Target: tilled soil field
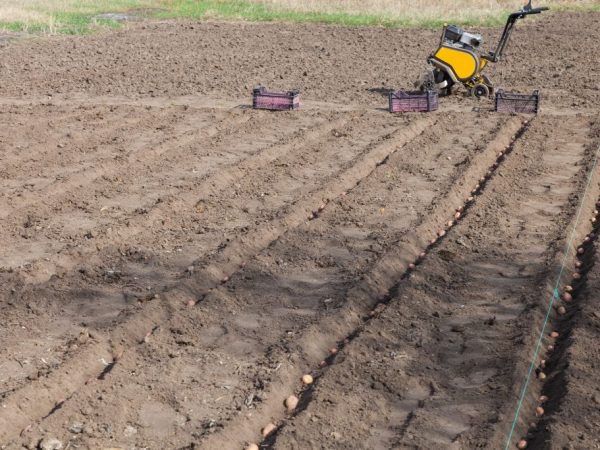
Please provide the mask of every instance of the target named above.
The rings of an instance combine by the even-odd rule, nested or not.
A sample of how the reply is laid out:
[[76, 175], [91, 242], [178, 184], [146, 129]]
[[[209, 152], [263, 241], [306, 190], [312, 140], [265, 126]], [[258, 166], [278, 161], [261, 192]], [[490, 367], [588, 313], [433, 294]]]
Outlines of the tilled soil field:
[[[499, 86], [514, 91], [542, 90], [542, 112], [535, 117], [492, 113], [492, 101], [443, 97], [440, 110], [430, 114], [387, 114], [385, 94], [392, 88], [410, 87], [439, 38], [438, 31], [358, 29], [312, 25], [170, 22], [137, 24], [124, 30], [86, 37], [46, 37], [12, 41], [0, 49], [0, 237], [0, 343], [0, 449], [244, 449], [369, 449], [437, 449], [510, 448], [561, 449], [600, 449], [600, 369], [596, 221], [600, 184], [596, 158], [600, 144], [598, 44], [591, 31], [600, 26], [600, 14], [558, 14], [519, 24], [504, 61], [489, 71]], [[301, 88], [303, 105], [299, 111], [274, 113], [249, 109], [251, 87], [260, 82], [273, 89]], [[500, 30], [480, 30], [493, 43]]]

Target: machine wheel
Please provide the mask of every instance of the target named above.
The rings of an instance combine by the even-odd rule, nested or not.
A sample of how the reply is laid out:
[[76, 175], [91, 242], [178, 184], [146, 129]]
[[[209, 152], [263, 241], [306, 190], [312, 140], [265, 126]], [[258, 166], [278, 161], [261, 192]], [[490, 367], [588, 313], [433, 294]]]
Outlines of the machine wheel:
[[484, 83], [489, 89], [489, 95], [493, 95], [494, 93], [494, 86], [491, 80], [487, 75], [483, 74], [482, 77]]
[[432, 91], [438, 92], [441, 95], [447, 94], [452, 84], [452, 80], [449, 79], [446, 74], [438, 69], [434, 69], [425, 71], [414, 84], [415, 87], [421, 90], [421, 92]]
[[440, 96], [450, 96], [453, 92], [453, 87], [454, 83], [452, 79], [448, 75], [448, 74], [444, 72], [439, 69], [435, 69], [434, 74], [435, 79], [436, 83], [436, 89]]
[[447, 87], [444, 89], [442, 95], [447, 96], [449, 96], [453, 94], [455, 90], [456, 87], [453, 81], [449, 79]]
[[476, 84], [471, 90], [471, 95], [472, 95], [478, 98], [484, 97], [488, 97], [490, 95], [490, 91], [489, 87], [484, 84]]
[[415, 81], [414, 86], [423, 92], [430, 90], [435, 90], [435, 76], [432, 70], [427, 70], [422, 73], [417, 81]]

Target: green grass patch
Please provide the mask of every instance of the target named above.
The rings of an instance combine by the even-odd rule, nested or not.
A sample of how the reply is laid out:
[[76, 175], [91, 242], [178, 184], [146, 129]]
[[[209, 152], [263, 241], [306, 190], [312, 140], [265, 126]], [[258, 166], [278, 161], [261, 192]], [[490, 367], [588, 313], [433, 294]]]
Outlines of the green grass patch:
[[[274, 22], [308, 22], [360, 27], [364, 26], [394, 28], [438, 28], [447, 22], [468, 26], [499, 26], [504, 24], [509, 11], [507, 2], [503, 2], [503, 8], [460, 8], [454, 5], [451, 13], [445, 13], [446, 7], [441, 4], [452, 0], [440, 0], [438, 7], [434, 1], [426, 12], [403, 4], [397, 12], [394, 3], [388, 2], [386, 7], [376, 8], [377, 2], [358, 3], [358, 12], [337, 3], [308, 3], [301, 0], [283, 2], [260, 0], [46, 0], [4, 0], [0, 5], [0, 27], [8, 31], [38, 33], [84, 34], [100, 29], [118, 28], [123, 24], [116, 20], [97, 17], [103, 13], [124, 13], [136, 16], [164, 19], [231, 20]], [[582, 3], [565, 0], [547, 0], [553, 10], [584, 10], [600, 11], [600, 3]], [[390, 3], [395, 13], [389, 13]], [[478, 0], [470, 0], [475, 6]]]
[[600, 12], [600, 1], [599, 3], [595, 3], [581, 6], [576, 4], [561, 4], [557, 5], [552, 8], [553, 11], [585, 11]]
[[66, 12], [59, 12], [54, 15], [55, 23], [53, 30], [44, 30], [47, 32], [52, 31], [56, 33], [67, 34], [71, 35], [86, 34], [91, 32], [96, 29], [101, 28], [105, 29], [112, 28], [117, 28], [122, 24], [112, 19], [97, 18], [89, 14]]
[[50, 23], [40, 22], [23, 22], [19, 21], [7, 22], [0, 22], [0, 28], [6, 31], [13, 32], [25, 32], [35, 34], [56, 34], [77, 35], [88, 34], [98, 29], [113, 29], [122, 26], [119, 22], [113, 20], [100, 18], [96, 19], [91, 16], [71, 13], [60, 13], [55, 15], [55, 20]]
[[435, 19], [422, 19], [410, 16], [395, 18], [391, 18], [381, 14], [356, 14], [341, 12], [299, 11], [276, 8], [269, 4], [238, 0], [221, 1], [217, 0], [207, 0], [203, 1], [183, 0], [176, 3], [171, 10], [156, 14], [161, 18], [221, 19], [272, 22], [291, 22], [295, 23], [306, 22], [330, 24], [345, 26], [373, 26], [391, 28], [422, 27], [429, 28], [437, 28], [446, 22], [451, 22], [466, 25], [496, 26], [504, 23], [508, 12], [500, 11], [493, 15], [481, 19], [462, 19], [450, 17]]

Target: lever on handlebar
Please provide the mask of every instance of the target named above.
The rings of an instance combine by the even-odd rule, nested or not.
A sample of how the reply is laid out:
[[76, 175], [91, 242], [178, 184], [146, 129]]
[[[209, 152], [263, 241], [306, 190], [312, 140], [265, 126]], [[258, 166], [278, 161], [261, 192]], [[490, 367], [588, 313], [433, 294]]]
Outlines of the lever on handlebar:
[[527, 5], [521, 10], [511, 14], [510, 17], [521, 18], [523, 18], [528, 15], [539, 14], [549, 9], [548, 7], [528, 8], [527, 9]]
[[532, 0], [529, 0], [527, 4], [523, 7], [521, 11], [526, 15], [529, 14], [538, 14], [549, 9], [548, 7], [543, 7], [533, 8], [532, 4]]

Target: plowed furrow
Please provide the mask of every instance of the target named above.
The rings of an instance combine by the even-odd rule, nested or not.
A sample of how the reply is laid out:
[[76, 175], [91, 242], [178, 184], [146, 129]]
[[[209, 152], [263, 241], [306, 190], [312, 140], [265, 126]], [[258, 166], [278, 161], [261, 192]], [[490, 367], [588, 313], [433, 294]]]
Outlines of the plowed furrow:
[[[293, 164], [295, 159], [302, 156], [301, 151], [311, 153], [315, 146], [321, 146], [322, 139], [331, 136], [331, 131], [338, 127], [343, 131], [346, 126], [346, 119], [342, 118], [300, 132], [282, 145], [273, 144], [259, 149], [239, 164], [224, 171], [216, 171], [207, 175], [197, 190], [181, 195], [175, 211], [166, 211], [158, 206], [148, 214], [152, 217], [159, 217], [171, 214], [175, 215], [198, 214], [194, 206], [197, 202], [198, 192], [207, 193], [224, 189], [228, 183], [233, 183], [252, 171], [261, 170], [264, 166], [279, 160]], [[23, 297], [34, 299], [43, 298], [43, 304], [35, 300], [37, 310], [42, 307], [52, 309], [61, 308], [61, 304], [68, 303], [70, 310], [80, 319], [92, 321], [106, 320], [107, 311], [113, 318], [120, 310], [128, 305], [127, 297], [151, 298], [153, 294], [144, 290], [137, 290], [126, 286], [129, 280], [138, 285], [145, 282], [157, 284], [160, 291], [167, 285], [176, 281], [177, 277], [168, 279], [164, 276], [150, 280], [131, 280], [134, 276], [119, 275], [125, 300], [115, 302], [115, 297], [120, 297], [119, 286], [112, 286], [105, 276], [101, 281], [103, 285], [94, 292], [94, 306], [80, 300], [81, 294], [75, 286], [82, 285], [82, 290], [88, 280], [81, 280], [81, 273], [67, 274], [61, 284], [68, 286], [66, 299], [64, 290], [53, 283], [45, 283], [31, 287], [19, 294]], [[136, 231], [141, 232], [147, 224], [142, 219], [129, 221], [122, 232], [117, 232], [120, 239], [132, 245]], [[196, 244], [198, 254], [209, 253], [228, 237], [222, 238], [222, 232], [227, 230], [227, 222], [222, 222], [223, 230], [213, 239], [208, 241], [202, 240]], [[4, 381], [6, 389], [14, 389], [14, 380], [21, 376], [19, 384], [25, 383], [20, 369], [15, 378], [11, 377]], [[88, 260], [85, 271], [86, 278], [99, 270], [92, 267], [93, 260]], [[79, 245], [75, 262], [86, 256], [85, 249]], [[110, 260], [100, 260], [97, 264], [101, 267], [110, 267]], [[94, 244], [90, 242], [88, 251], [95, 251]], [[59, 341], [53, 345], [60, 348], [61, 343], [57, 336], [52, 336]], [[61, 262], [63, 269], [67, 266], [63, 258]], [[294, 155], [287, 157], [287, 153], [293, 151]], [[36, 372], [35, 365], [28, 370]], [[98, 309], [95, 304], [106, 305]], [[30, 330], [31, 324], [22, 331]], [[53, 365], [58, 364], [53, 356]], [[342, 147], [334, 147], [338, 152]], [[12, 348], [7, 341], [7, 349]], [[20, 338], [15, 336], [9, 340]], [[236, 232], [235, 227], [230, 233]], [[324, 151], [319, 154], [324, 157]], [[257, 251], [255, 247], [251, 251]], [[296, 196], [303, 194], [299, 192]]]
[[98, 376], [113, 359], [109, 347], [106, 342], [90, 342], [84, 350], [74, 352], [71, 359], [62, 366], [60, 371], [53, 372], [48, 376], [33, 381], [2, 399], [2, 412], [0, 416], [0, 442], [5, 443], [29, 427], [42, 417], [47, 418], [56, 411], [80, 388]]
[[[419, 259], [419, 247], [429, 247], [428, 236], [436, 236], [440, 228], [444, 230], [446, 221], [450, 216], [447, 210], [462, 204], [471, 193], [471, 183], [485, 183], [498, 164], [497, 153], [504, 152], [524, 128], [519, 120], [512, 119], [497, 129], [494, 134], [485, 136], [491, 141], [480, 153], [467, 158], [468, 166], [461, 168], [453, 182], [440, 192], [446, 192], [433, 197], [431, 205], [425, 209], [428, 213], [420, 218], [420, 223], [409, 232], [405, 230], [399, 239], [395, 239], [388, 245], [392, 249], [382, 253], [370, 270], [361, 276], [361, 280], [345, 293], [345, 304], [334, 316], [324, 318], [306, 329], [299, 338], [298, 351], [304, 366], [316, 365], [322, 359], [321, 366], [326, 365], [336, 356], [329, 351], [334, 347], [337, 352], [344, 343], [352, 340], [362, 328], [364, 320], [369, 318], [371, 309], [387, 299], [390, 292], [406, 274], [409, 263]], [[280, 393], [297, 391], [298, 381], [302, 372], [301, 367], [289, 367], [287, 372], [281, 376], [271, 389]], [[263, 409], [272, 417], [282, 417], [281, 406], [282, 399], [274, 399]], [[299, 409], [305, 409], [312, 399], [312, 388], [302, 392]], [[265, 440], [264, 445], [271, 446], [281, 430], [281, 426], [276, 433]], [[271, 360], [284, 360], [287, 350], [280, 354], [270, 355]], [[227, 434], [229, 438], [239, 432], [234, 426]], [[260, 425], [261, 417], [254, 421], [255, 433]]]
[[[121, 347], [121, 342], [129, 342], [136, 345], [140, 342], [139, 337], [140, 327], [146, 327], [145, 323], [162, 322], [156, 318], [162, 314], [167, 313], [167, 318], [169, 314], [168, 311], [159, 306], [158, 313], [151, 305], [147, 315], [138, 316], [134, 315], [131, 320], [126, 320], [121, 330], [118, 329], [112, 333], [112, 340], [116, 348], [112, 350], [114, 354], [118, 355]], [[365, 159], [362, 163], [366, 168], [374, 166], [378, 163], [376, 158], [385, 157], [385, 155], [380, 156], [376, 150], [370, 157]], [[357, 169], [349, 170], [345, 171], [352, 175], [346, 174], [346, 177], [356, 176], [360, 177], [362, 172], [355, 173]], [[293, 219], [299, 223], [305, 220], [307, 212], [304, 212], [302, 218]], [[282, 222], [282, 226], [287, 227], [294, 226], [294, 223]], [[354, 181], [343, 178], [345, 184], [356, 182]], [[183, 306], [184, 302], [176, 301], [176, 304]], [[391, 147], [388, 146], [386, 152], [391, 151]], [[328, 185], [338, 184], [332, 181]], [[264, 245], [269, 243], [265, 240]], [[266, 236], [271, 239], [270, 235]], [[309, 207], [306, 211], [310, 211]], [[314, 198], [312, 201], [315, 202]]]
[[[524, 354], [530, 358], [529, 369], [525, 378], [507, 441], [507, 446], [517, 440], [527, 443], [527, 448], [542, 449], [554, 449], [571, 447], [580, 448], [593, 448], [600, 443], [594, 430], [600, 424], [596, 405], [600, 402], [591, 386], [598, 386], [592, 381], [598, 376], [594, 369], [599, 360], [594, 341], [598, 336], [594, 310], [593, 291], [596, 281], [596, 265], [598, 225], [598, 208], [600, 204], [600, 173], [597, 169], [597, 159], [600, 148], [597, 143], [585, 190], [580, 194], [577, 214], [571, 228], [564, 253], [557, 263], [562, 268], [553, 280], [548, 280], [547, 295], [550, 299], [545, 317], [532, 317], [541, 323], [536, 349], [533, 354]], [[576, 411], [586, 418], [583, 422], [573, 416]]]
[[[146, 112], [130, 128], [117, 121], [108, 131], [106, 138], [95, 142], [87, 142], [90, 136], [95, 139], [96, 126], [93, 122], [74, 134], [82, 136], [82, 143], [73, 143], [63, 136], [66, 131], [60, 130], [59, 136], [51, 135], [47, 137], [50, 142], [58, 142], [59, 147], [51, 153], [47, 152], [48, 159], [55, 159], [59, 155], [57, 168], [47, 167], [45, 158], [37, 159], [40, 165], [39, 171], [50, 176], [47, 182], [36, 185], [31, 189], [20, 191], [18, 201], [13, 201], [14, 205], [6, 211], [6, 217], [40, 202], [46, 205], [50, 201], [57, 203], [65, 196], [65, 204], [71, 199], [87, 207], [92, 202], [80, 194], [88, 193], [83, 188], [89, 185], [100, 193], [109, 184], [128, 185], [138, 181], [135, 177], [146, 168], [153, 165], [160, 167], [166, 152], [189, 150], [194, 143], [213, 137], [222, 129], [227, 129], [227, 124], [234, 127], [248, 120], [248, 116], [239, 115], [233, 116], [220, 112], [220, 120], [214, 124], [214, 113], [208, 112], [196, 117], [184, 116], [178, 111], [169, 113], [161, 113], [154, 117]], [[78, 198], [72, 195], [74, 189], [80, 190]], [[99, 127], [103, 127], [104, 123], [100, 120]], [[61, 136], [67, 144], [61, 143]], [[66, 158], [59, 158], [64, 153]]]
[[77, 167], [77, 163], [84, 163], [98, 157], [97, 150], [105, 148], [109, 143], [118, 144], [120, 135], [124, 133], [131, 133], [139, 127], [150, 127], [154, 129], [166, 120], [173, 117], [168, 114], [156, 113], [136, 114], [137, 110], [126, 107], [94, 106], [81, 106], [70, 109], [51, 105], [30, 105], [4, 108], [0, 116], [0, 140], [2, 144], [0, 158], [3, 164], [0, 170], [0, 184], [4, 193], [17, 194], [24, 190], [41, 189], [52, 181]]
[[[164, 302], [153, 301], [143, 307], [143, 311], [133, 314], [120, 325], [110, 336], [114, 345], [113, 353], [118, 354], [124, 349], [123, 359], [117, 363], [115, 367], [107, 377], [108, 381], [118, 379], [137, 365], [140, 358], [144, 360], [149, 357], [146, 350], [147, 344], [156, 339], [162, 339], [164, 335], [164, 330], [174, 330], [178, 322], [177, 315], [173, 317], [174, 311]], [[260, 229], [262, 246], [267, 245], [288, 229], [305, 222], [307, 215], [324, 195], [333, 196], [331, 190], [347, 189], [355, 185], [357, 181], [367, 175], [380, 161], [418, 133], [418, 129], [422, 130], [428, 121], [414, 124], [405, 132], [400, 133], [380, 144], [373, 144], [372, 148], [361, 157], [356, 163], [338, 176], [337, 182], [332, 181], [325, 186], [321, 192], [312, 192], [311, 200], [305, 199], [305, 204], [282, 219], [279, 226], [283, 228], [275, 234], [267, 233]], [[167, 294], [170, 303], [181, 308], [185, 306], [185, 291], [182, 287]], [[73, 397], [74, 405], [81, 398], [91, 394], [93, 387], [89, 387]], [[46, 420], [54, 420], [70, 408], [64, 406], [61, 410]], [[141, 340], [146, 332], [153, 329], [157, 331], [148, 335], [148, 343]], [[131, 352], [129, 346], [141, 346], [136, 352]], [[192, 313], [197, 314], [193, 309], [184, 314]], [[154, 375], [144, 373], [145, 377]], [[186, 310], [181, 310], [178, 314], [182, 314]], [[261, 251], [258, 247], [254, 251]], [[157, 329], [156, 324], [160, 325]]]
[[[338, 330], [337, 319], [347, 290], [373, 264], [371, 255], [376, 258], [386, 244], [405, 234], [421, 217], [419, 212], [428, 207], [430, 189], [452, 191], [451, 187], [463, 183], [461, 161], [470, 163], [473, 156], [468, 150], [454, 146], [441, 145], [432, 161], [415, 162], [414, 156], [422, 151], [422, 142], [433, 139], [453, 124], [444, 124], [437, 133], [434, 126], [417, 139], [396, 152], [338, 202], [331, 203], [319, 216], [318, 220], [287, 233], [221, 288], [211, 293], [199, 304], [199, 319], [203, 325], [202, 341], [208, 340], [210, 352], [202, 357], [203, 364], [193, 371], [202, 379], [215, 370], [240, 373], [224, 406], [215, 405], [210, 408], [220, 415], [225, 430], [201, 444], [207, 448], [227, 442], [228, 448], [240, 445], [252, 425], [257, 432], [263, 415], [281, 407], [280, 393], [283, 385], [296, 384], [297, 378], [290, 378], [288, 361], [304, 360], [306, 353], [328, 344], [323, 338], [297, 352], [294, 342], [306, 342], [305, 338], [327, 323], [331, 330]], [[261, 403], [256, 406], [263, 413], [236, 417], [237, 404], [254, 392]], [[392, 189], [382, 193], [380, 185], [387, 182], [399, 188], [419, 185], [427, 194], [417, 199], [400, 196]], [[515, 121], [499, 130], [506, 145], [521, 123]], [[369, 229], [379, 230], [368, 237], [360, 230], [365, 226], [360, 219], [361, 214], [370, 222]], [[297, 267], [313, 260], [314, 269], [297, 272]], [[483, 159], [495, 159], [496, 148], [488, 148]], [[212, 396], [218, 396], [220, 386], [211, 386]], [[477, 159], [472, 170], [485, 171]], [[277, 327], [270, 326], [270, 317], [276, 317]], [[268, 385], [253, 389], [258, 380]], [[349, 259], [345, 251], [358, 256]], [[266, 358], [258, 358], [262, 352], [266, 352]], [[224, 364], [215, 367], [214, 360]], [[183, 334], [192, 331], [187, 326]], [[360, 211], [366, 203], [369, 208]], [[236, 317], [226, 318], [233, 313]]]
[[[168, 137], [157, 143], [138, 133], [131, 140], [139, 149], [128, 148], [129, 156], [105, 166], [95, 161], [93, 169], [98, 175], [93, 177], [87, 170], [80, 171], [79, 180], [91, 185], [91, 189], [85, 189], [81, 183], [77, 185], [80, 191], [72, 192], [74, 180], [69, 178], [58, 184], [56, 193], [47, 188], [41, 193], [31, 194], [34, 198], [29, 206], [25, 198], [19, 201], [20, 212], [12, 211], [3, 228], [7, 240], [14, 239], [14, 252], [9, 246], [5, 249], [3, 261], [5, 267], [14, 267], [24, 263], [30, 264], [40, 260], [41, 272], [51, 272], [59, 268], [68, 270], [71, 266], [66, 256], [74, 246], [81, 253], [95, 254], [99, 248], [106, 248], [107, 242], [114, 243], [116, 235], [126, 241], [139, 232], [148, 228], [148, 211], [155, 210], [152, 226], [160, 214], [172, 215], [172, 210], [183, 207], [180, 201], [182, 187], [204, 189], [198, 180], [208, 177], [216, 178], [223, 169], [234, 165], [247, 156], [251, 159], [260, 148], [273, 146], [281, 135], [298, 125], [293, 121], [280, 129], [273, 138], [263, 139], [258, 136], [265, 130], [259, 125], [265, 121], [250, 119], [244, 115], [222, 118], [220, 123], [208, 123], [203, 127], [197, 125], [203, 121], [197, 115], [187, 120], [192, 122], [179, 127], [189, 127], [189, 131], [171, 130]], [[210, 153], [216, 148], [226, 146], [239, 137], [239, 133], [246, 133], [247, 138], [256, 141], [239, 147], [231, 157], [212, 163]], [[175, 153], [178, 157], [165, 160], [163, 152]], [[240, 127], [240, 120], [252, 123]], [[206, 121], [212, 113], [204, 113]], [[257, 135], [247, 132], [253, 129]], [[96, 237], [90, 242], [89, 235]], [[190, 166], [200, 168], [191, 170]]]
[[[584, 281], [574, 295], [574, 304], [568, 305], [567, 317], [555, 324], [559, 337], [551, 354], [542, 356], [546, 358], [545, 371], [548, 377], [540, 393], [549, 400], [535, 402], [544, 409], [542, 417], [537, 417], [533, 427], [529, 428], [529, 436], [525, 436], [530, 443], [528, 448], [560, 450], [571, 447], [577, 449], [591, 449], [600, 447], [600, 393], [597, 388], [600, 384], [600, 355], [598, 351], [598, 343], [600, 339], [600, 318], [597, 293], [600, 288], [598, 281], [600, 277], [597, 258], [597, 239], [593, 247], [588, 247], [589, 255], [582, 259], [586, 264]], [[534, 415], [528, 411], [530, 418]]]
[[[572, 218], [571, 196], [582, 186], [577, 163], [590, 160], [585, 154], [586, 120], [567, 125], [548, 118], [536, 121], [516, 144], [514, 151], [464, 218], [406, 281], [400, 284], [388, 307], [377, 314], [360, 335], [350, 343], [320, 379], [307, 407], [278, 433], [274, 448], [314, 448], [318, 445], [328, 448], [471, 448], [487, 444], [494, 448], [498, 417], [508, 408], [506, 400], [516, 381], [512, 374], [521, 366], [513, 347], [523, 345], [533, 335], [535, 326], [524, 319], [529, 309], [540, 304], [539, 289], [544, 287], [557, 250], [552, 239], [564, 238], [564, 227]], [[540, 131], [553, 126], [556, 145], [539, 138]], [[576, 138], [567, 137], [571, 127], [582, 127]], [[328, 425], [335, 417], [336, 427]], [[564, 152], [564, 145], [570, 146], [569, 152]]]

